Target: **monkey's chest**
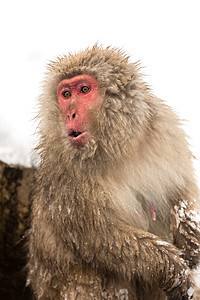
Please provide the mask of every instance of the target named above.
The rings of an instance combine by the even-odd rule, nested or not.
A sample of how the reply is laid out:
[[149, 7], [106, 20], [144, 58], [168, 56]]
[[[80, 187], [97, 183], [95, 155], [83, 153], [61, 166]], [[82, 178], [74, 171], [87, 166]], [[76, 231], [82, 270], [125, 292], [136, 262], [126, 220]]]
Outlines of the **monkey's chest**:
[[161, 206], [159, 206], [158, 202], [151, 196], [145, 198], [139, 193], [135, 192], [131, 189], [118, 189], [117, 196], [115, 199], [115, 203], [116, 207], [118, 206], [117, 210], [120, 218], [127, 223], [142, 230], [147, 231], [159, 236], [168, 242], [172, 242], [171, 229], [171, 216], [170, 209], [165, 209]]

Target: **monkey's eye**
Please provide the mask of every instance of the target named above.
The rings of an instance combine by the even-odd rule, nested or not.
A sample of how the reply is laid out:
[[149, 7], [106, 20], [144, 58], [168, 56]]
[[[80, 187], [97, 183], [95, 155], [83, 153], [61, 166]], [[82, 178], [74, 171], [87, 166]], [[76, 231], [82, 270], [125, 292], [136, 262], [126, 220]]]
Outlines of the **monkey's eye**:
[[65, 91], [61, 94], [63, 94], [63, 97], [68, 98], [72, 95], [71, 94], [69, 91]]
[[90, 88], [86, 86], [83, 86], [81, 89], [80, 93], [84, 93], [85, 94], [89, 92], [90, 90]]

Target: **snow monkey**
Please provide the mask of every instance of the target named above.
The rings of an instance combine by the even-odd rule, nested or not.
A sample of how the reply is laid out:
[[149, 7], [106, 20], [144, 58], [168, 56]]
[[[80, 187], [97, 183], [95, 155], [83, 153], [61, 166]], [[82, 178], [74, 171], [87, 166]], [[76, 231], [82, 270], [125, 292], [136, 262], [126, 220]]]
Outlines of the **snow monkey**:
[[[43, 90], [40, 100], [40, 142], [37, 149], [40, 155], [40, 164], [35, 174], [34, 190], [29, 238], [28, 284], [32, 286], [36, 299], [129, 299], [140, 300], [175, 299], [191, 299], [195, 288], [192, 273], [199, 260], [200, 229], [198, 216], [199, 196], [193, 173], [192, 158], [180, 121], [174, 112], [151, 92], [143, 81], [138, 64], [131, 63], [126, 55], [120, 50], [95, 46], [72, 55], [63, 56], [50, 63], [43, 85]], [[99, 288], [91, 290], [91, 281]], [[113, 293], [113, 287], [119, 286], [119, 292]], [[123, 296], [122, 291], [127, 291]]]

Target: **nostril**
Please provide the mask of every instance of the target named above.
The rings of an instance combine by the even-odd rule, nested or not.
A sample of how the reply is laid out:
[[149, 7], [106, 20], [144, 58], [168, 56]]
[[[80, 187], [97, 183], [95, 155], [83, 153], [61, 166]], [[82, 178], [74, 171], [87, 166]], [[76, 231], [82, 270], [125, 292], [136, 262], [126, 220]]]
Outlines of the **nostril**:
[[67, 118], [70, 120], [74, 119], [76, 117], [76, 113], [72, 113], [74, 114], [67, 114]]

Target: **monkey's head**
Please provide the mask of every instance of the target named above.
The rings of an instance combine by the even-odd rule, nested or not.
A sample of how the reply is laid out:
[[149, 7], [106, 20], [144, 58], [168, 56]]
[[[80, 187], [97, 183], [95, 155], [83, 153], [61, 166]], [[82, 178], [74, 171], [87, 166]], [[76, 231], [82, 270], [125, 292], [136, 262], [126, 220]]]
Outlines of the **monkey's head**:
[[148, 95], [147, 88], [140, 78], [137, 64], [129, 63], [127, 57], [120, 51], [108, 48], [104, 49], [95, 45], [92, 49], [88, 49], [75, 55], [64, 56], [49, 65], [49, 69], [44, 84], [44, 90], [41, 100], [41, 130], [44, 142], [54, 149], [59, 145], [63, 145], [62, 150], [63, 154], [67, 150], [68, 154], [77, 156], [80, 152], [82, 158], [92, 157], [100, 151], [113, 157], [120, 152], [125, 151], [127, 143], [139, 142], [151, 117], [152, 111], [148, 103]]

